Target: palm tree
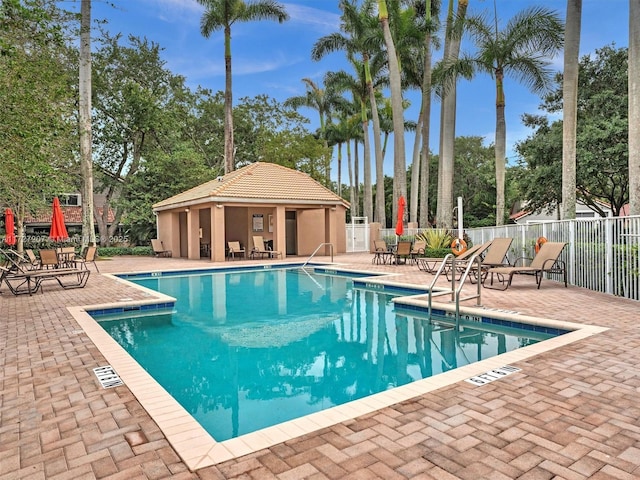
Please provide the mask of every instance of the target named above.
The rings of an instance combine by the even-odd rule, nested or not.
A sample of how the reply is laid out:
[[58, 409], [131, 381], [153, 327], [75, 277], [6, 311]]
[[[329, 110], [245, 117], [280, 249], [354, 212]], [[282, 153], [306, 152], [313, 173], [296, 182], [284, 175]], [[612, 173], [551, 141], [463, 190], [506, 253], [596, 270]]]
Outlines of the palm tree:
[[235, 0], [196, 0], [206, 8], [201, 19], [201, 33], [206, 39], [214, 32], [220, 29], [224, 29], [225, 87], [224, 112], [224, 151], [225, 173], [235, 170], [234, 152], [232, 88], [231, 49], [231, 26], [237, 22], [247, 22], [257, 20], [276, 20], [281, 23], [289, 18], [284, 6], [273, 0], [257, 0], [253, 1]]
[[[364, 79], [373, 125], [374, 148], [376, 161], [376, 172], [382, 172], [382, 151], [380, 141], [380, 131], [375, 96], [381, 67], [372, 66], [376, 61], [373, 52], [379, 52], [381, 43], [377, 36], [379, 32], [376, 19], [373, 14], [375, 4], [374, 0], [365, 0], [359, 8], [354, 0], [341, 0], [340, 5], [342, 12], [341, 29], [343, 33], [337, 32], [320, 38], [314, 45], [312, 52], [312, 59], [318, 61], [328, 53], [343, 50], [353, 63], [356, 56], [359, 56], [363, 67], [362, 75]], [[384, 203], [380, 206], [379, 198], [384, 202], [384, 194], [377, 198], [375, 216], [373, 212], [371, 182], [371, 173], [370, 148], [367, 135], [365, 139], [364, 177], [364, 215], [379, 222], [384, 223]], [[376, 186], [376, 192], [384, 192], [384, 178], [377, 173]], [[367, 101], [366, 95], [363, 101]]]
[[482, 71], [489, 73], [496, 81], [496, 122], [495, 145], [496, 195], [496, 225], [503, 225], [505, 215], [505, 197], [504, 192], [506, 137], [504, 79], [506, 75], [511, 75], [534, 91], [539, 92], [548, 88], [552, 79], [549, 59], [562, 47], [562, 23], [556, 12], [540, 7], [531, 7], [516, 14], [507, 24], [504, 30], [498, 30], [498, 15], [494, 12], [494, 22], [490, 24], [480, 19], [469, 19], [468, 26], [475, 39], [478, 53], [471, 61]]
[[[320, 129], [320, 136], [325, 147], [328, 148], [328, 143], [326, 131], [327, 123], [330, 119], [332, 110], [335, 106], [345, 100], [331, 88], [322, 88], [309, 78], [303, 78], [302, 81], [305, 85], [306, 89], [306, 94], [301, 96], [296, 96], [288, 98], [283, 105], [296, 109], [305, 107], [317, 110], [319, 115]], [[330, 159], [325, 166], [325, 174], [328, 182], [330, 180]]]
[[[454, 78], [443, 90], [441, 104], [439, 162], [438, 171], [438, 190], [436, 219], [438, 227], [451, 228], [453, 223], [453, 186], [454, 164], [455, 123], [456, 105], [456, 79]], [[459, 56], [462, 30], [468, 5], [468, 0], [459, 0], [456, 14], [453, 13], [453, 0], [450, 0], [448, 8], [443, 61], [445, 68], [449, 65], [455, 64]]]
[[640, 215], [640, 0], [629, 0], [629, 48], [628, 57], [629, 121], [629, 167], [630, 215]]
[[576, 215], [576, 149], [578, 78], [579, 74], [579, 52], [581, 28], [581, 22], [582, 0], [567, 0], [567, 7], [565, 29], [564, 65], [563, 82], [563, 133], [562, 166], [562, 198], [561, 219], [574, 219]]
[[402, 39], [398, 47], [398, 52], [401, 57], [404, 83], [406, 87], [419, 89], [421, 93], [421, 105], [418, 119], [413, 152], [411, 186], [411, 195], [409, 203], [410, 221], [426, 227], [428, 223], [428, 190], [429, 178], [428, 161], [430, 153], [429, 147], [431, 108], [432, 78], [432, 45], [438, 41], [434, 36], [437, 30], [437, 12], [439, 8], [439, 0], [416, 0], [412, 5], [415, 10], [398, 11], [400, 32], [398, 26], [394, 27], [394, 38]]
[[394, 168], [393, 191], [393, 207], [392, 214], [393, 218], [397, 218], [398, 201], [401, 196], [407, 197], [406, 170], [404, 131], [404, 119], [402, 95], [402, 87], [399, 62], [389, 24], [389, 17], [386, 0], [378, 0], [378, 15], [383, 34], [387, 52], [387, 57], [389, 72], [389, 82], [391, 97], [394, 132]]

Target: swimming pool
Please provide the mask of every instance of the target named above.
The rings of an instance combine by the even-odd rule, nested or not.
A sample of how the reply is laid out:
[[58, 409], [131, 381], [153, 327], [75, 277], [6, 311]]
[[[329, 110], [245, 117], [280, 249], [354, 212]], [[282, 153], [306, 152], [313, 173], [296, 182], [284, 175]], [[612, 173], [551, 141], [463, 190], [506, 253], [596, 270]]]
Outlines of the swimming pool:
[[486, 321], [477, 317], [462, 321], [457, 328], [454, 319], [445, 317], [445, 312], [429, 320], [422, 309], [394, 304], [393, 299], [401, 295], [418, 295], [426, 293], [418, 288], [386, 286], [358, 279], [361, 275], [340, 275], [284, 268], [269, 270], [136, 276], [129, 281], [177, 298], [172, 311], [112, 314], [103, 311], [94, 314], [104, 329], [188, 411], [218, 441], [223, 441], [398, 387], [551, 338], [568, 331], [549, 327], [519, 329], [506, 322]]

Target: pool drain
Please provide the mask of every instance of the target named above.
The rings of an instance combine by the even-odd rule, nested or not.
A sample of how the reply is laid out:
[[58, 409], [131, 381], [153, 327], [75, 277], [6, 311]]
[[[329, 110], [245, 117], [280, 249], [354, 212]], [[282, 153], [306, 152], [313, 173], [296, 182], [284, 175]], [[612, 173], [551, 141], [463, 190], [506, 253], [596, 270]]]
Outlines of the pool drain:
[[110, 365], [106, 365], [108, 366], [98, 367], [93, 369], [94, 372], [100, 383], [103, 388], [110, 388], [123, 385], [125, 384], [115, 371]]

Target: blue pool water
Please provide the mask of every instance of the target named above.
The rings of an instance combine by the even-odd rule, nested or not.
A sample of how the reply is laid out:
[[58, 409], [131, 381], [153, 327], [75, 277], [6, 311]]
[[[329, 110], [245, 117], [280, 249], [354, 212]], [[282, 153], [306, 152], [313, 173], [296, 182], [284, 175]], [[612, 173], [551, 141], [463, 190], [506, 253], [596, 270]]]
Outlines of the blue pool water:
[[262, 271], [161, 276], [131, 279], [136, 283], [177, 298], [174, 312], [129, 316], [96, 316], [100, 323], [216, 440], [221, 441], [421, 379], [552, 337], [553, 334], [464, 321], [457, 330], [449, 318], [427, 319], [424, 313], [395, 306], [391, 300], [400, 291], [373, 290], [349, 277], [312, 273], [297, 269], [273, 269]]

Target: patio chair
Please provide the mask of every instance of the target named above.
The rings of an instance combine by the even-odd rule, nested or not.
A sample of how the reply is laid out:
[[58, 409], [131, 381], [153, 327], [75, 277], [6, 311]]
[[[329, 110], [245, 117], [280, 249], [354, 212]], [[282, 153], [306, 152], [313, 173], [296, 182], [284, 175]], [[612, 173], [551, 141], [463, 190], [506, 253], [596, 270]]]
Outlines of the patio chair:
[[62, 268], [72, 268], [74, 265], [74, 261], [76, 257], [75, 247], [71, 246], [67, 247], [58, 247], [55, 252], [57, 253], [59, 266]]
[[[505, 290], [511, 285], [514, 275], [531, 275], [535, 276], [538, 290], [539, 290], [544, 274], [559, 274], [563, 276], [565, 287], [568, 287], [567, 278], [566, 263], [559, 258], [567, 242], [547, 242], [542, 245], [539, 251], [527, 266], [496, 267], [488, 269], [487, 273], [484, 279], [483, 286], [490, 288], [501, 290]], [[497, 276], [500, 286], [493, 286], [494, 275]], [[521, 258], [516, 261], [515, 265], [521, 260], [528, 260]], [[489, 279], [489, 285], [487, 285], [487, 279]]]
[[87, 264], [92, 263], [95, 268], [97, 273], [99, 273], [98, 267], [96, 263], [97, 253], [97, 246], [89, 246], [84, 249], [84, 254], [74, 259], [74, 266], [77, 268], [83, 268], [88, 269]]
[[406, 264], [408, 259], [411, 260], [411, 255], [412, 245], [410, 241], [399, 241], [395, 250], [394, 255], [394, 263], [397, 265], [401, 264]]
[[[429, 258], [421, 257], [415, 259], [419, 269], [428, 273], [435, 274], [444, 260], [444, 258], [437, 257]], [[482, 244], [474, 245], [455, 258], [457, 262], [468, 260], [475, 254], [481, 254], [487, 250], [491, 244], [491, 240]], [[450, 268], [450, 265], [446, 268]]]
[[153, 249], [154, 255], [154, 256], [159, 257], [172, 257], [172, 253], [171, 250], [167, 250], [164, 246], [163, 242], [159, 239], [151, 239], [151, 244]]
[[38, 269], [41, 267], [40, 263], [40, 259], [36, 256], [32, 249], [26, 249], [25, 251], [26, 257], [28, 261], [27, 264], [27, 268], [32, 269]]
[[54, 249], [41, 249], [39, 253], [40, 255], [40, 269], [57, 269], [62, 267], [57, 251]]
[[258, 255], [262, 258], [266, 257], [269, 258], [274, 258], [282, 256], [281, 252], [265, 248], [264, 239], [262, 236], [253, 236], [253, 242], [254, 246], [250, 255], [252, 259]]
[[[504, 266], [512, 266], [508, 260], [507, 255], [513, 241], [513, 239], [508, 237], [497, 237], [492, 240], [490, 245], [484, 254], [481, 260], [480, 271], [478, 271], [477, 264], [472, 265], [469, 277], [471, 283], [478, 281], [482, 281], [483, 277], [490, 268]], [[471, 258], [461, 261], [456, 260], [456, 273], [462, 273], [467, 267]], [[447, 271], [447, 278], [449, 278], [448, 273]]]
[[416, 262], [416, 258], [420, 256], [424, 256], [426, 249], [426, 242], [422, 240], [418, 240], [414, 242], [414, 243], [411, 250], [411, 260], [414, 264]]
[[228, 258], [236, 259], [236, 255], [241, 255], [244, 259], [245, 255], [245, 249], [241, 248], [240, 243], [239, 241], [229, 241], [228, 244]]
[[382, 240], [374, 240], [374, 248], [372, 262], [374, 264], [385, 264], [390, 260], [393, 255], [393, 251], [387, 246], [386, 241]]

